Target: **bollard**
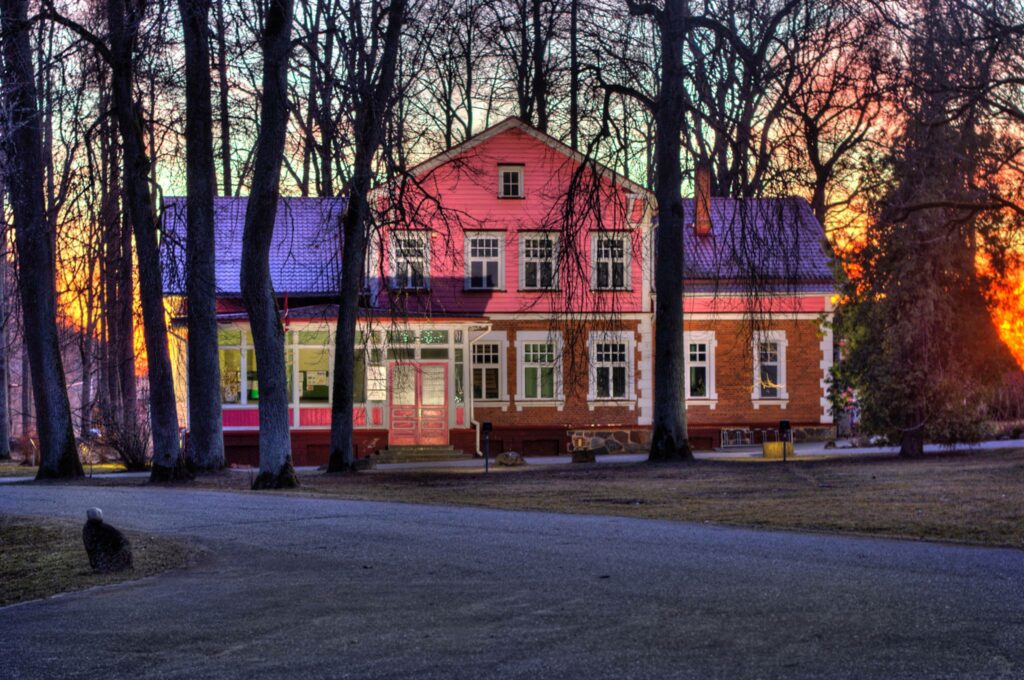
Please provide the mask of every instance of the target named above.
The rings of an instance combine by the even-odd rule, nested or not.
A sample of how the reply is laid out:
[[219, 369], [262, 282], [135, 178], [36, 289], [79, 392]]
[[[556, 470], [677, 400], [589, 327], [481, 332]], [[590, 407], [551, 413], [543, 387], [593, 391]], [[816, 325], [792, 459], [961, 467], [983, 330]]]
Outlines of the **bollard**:
[[492, 424], [489, 420], [482, 423], [482, 432], [483, 438], [482, 447], [484, 455], [485, 465], [485, 474], [489, 473], [490, 443], [490, 435], [492, 428]]

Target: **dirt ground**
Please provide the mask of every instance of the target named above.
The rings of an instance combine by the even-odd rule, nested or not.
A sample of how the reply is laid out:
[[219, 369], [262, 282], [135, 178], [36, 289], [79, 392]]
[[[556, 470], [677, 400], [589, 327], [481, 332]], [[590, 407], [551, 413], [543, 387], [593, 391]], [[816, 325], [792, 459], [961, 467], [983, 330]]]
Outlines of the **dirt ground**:
[[[1024, 548], [1024, 448], [963, 454], [936, 454], [917, 461], [873, 457], [799, 460], [786, 463], [755, 460], [699, 461], [689, 464], [656, 465], [647, 463], [548, 466], [492, 469], [490, 475], [475, 469], [376, 471], [340, 476], [312, 473], [301, 473], [299, 490], [280, 492], [358, 499], [608, 515], [760, 527], [874, 535]], [[204, 476], [191, 483], [197, 487], [248, 492], [251, 472], [233, 470]], [[145, 480], [90, 480], [94, 484], [145, 484]]]
[[117, 574], [101, 575], [91, 571], [82, 540], [82, 524], [0, 515], [0, 607], [19, 602], [51, 596], [60, 593], [123, 581], [146, 577], [184, 565], [198, 554], [195, 547], [176, 541], [135, 532], [126, 532], [133, 549], [134, 570]]

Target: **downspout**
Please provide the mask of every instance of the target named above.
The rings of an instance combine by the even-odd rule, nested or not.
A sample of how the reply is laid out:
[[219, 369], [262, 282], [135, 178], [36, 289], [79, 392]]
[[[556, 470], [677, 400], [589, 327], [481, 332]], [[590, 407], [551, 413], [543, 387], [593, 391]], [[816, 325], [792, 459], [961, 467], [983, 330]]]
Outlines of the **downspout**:
[[[481, 429], [482, 425], [479, 421], [475, 420], [475, 400], [473, 399], [471, 379], [467, 395], [467, 400], [469, 404], [469, 413], [470, 423], [474, 426], [475, 432], [475, 450], [476, 455], [482, 457], [483, 453], [480, 447]], [[472, 378], [472, 348], [475, 343], [491, 332], [493, 324], [488, 323], [482, 332], [475, 338], [470, 338], [469, 345], [470, 352], [465, 361], [470, 365], [470, 374]]]

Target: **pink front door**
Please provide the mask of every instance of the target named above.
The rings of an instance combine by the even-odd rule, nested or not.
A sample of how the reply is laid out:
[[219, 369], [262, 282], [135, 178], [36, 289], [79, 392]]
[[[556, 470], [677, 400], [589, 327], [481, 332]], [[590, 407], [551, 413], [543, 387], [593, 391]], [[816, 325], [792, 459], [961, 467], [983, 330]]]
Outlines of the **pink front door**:
[[395, 363], [390, 367], [390, 424], [389, 443], [396, 446], [409, 445], [447, 445], [448, 441], [447, 365], [426, 363]]

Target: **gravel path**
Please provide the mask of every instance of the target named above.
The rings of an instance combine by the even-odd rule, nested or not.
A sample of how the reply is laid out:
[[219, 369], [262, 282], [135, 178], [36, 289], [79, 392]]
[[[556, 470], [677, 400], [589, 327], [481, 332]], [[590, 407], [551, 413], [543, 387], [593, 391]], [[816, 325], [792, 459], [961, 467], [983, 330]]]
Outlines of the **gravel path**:
[[0, 678], [331, 678], [354, 677], [480, 678], [662, 678], [1024, 678], [1024, 552], [895, 541], [759, 531], [609, 517], [574, 516], [167, 489], [9, 485], [0, 488], [0, 512], [82, 518], [87, 507], [98, 505], [113, 525], [195, 538], [210, 549], [210, 556], [196, 567], [156, 578], [0, 609], [4, 645], [0, 660]]

